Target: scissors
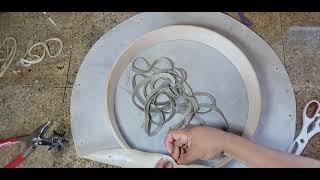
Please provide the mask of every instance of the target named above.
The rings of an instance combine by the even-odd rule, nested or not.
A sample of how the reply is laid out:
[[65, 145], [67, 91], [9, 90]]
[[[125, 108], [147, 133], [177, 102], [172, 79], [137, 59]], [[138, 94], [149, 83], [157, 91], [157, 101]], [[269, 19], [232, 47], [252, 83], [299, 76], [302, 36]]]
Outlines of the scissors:
[[[317, 100], [312, 100], [306, 104], [303, 110], [303, 124], [300, 133], [293, 142], [291, 146], [289, 147], [288, 152], [296, 155], [300, 155], [303, 151], [306, 145], [311, 138], [316, 134], [320, 132], [320, 104]], [[311, 108], [311, 114], [307, 114]]]

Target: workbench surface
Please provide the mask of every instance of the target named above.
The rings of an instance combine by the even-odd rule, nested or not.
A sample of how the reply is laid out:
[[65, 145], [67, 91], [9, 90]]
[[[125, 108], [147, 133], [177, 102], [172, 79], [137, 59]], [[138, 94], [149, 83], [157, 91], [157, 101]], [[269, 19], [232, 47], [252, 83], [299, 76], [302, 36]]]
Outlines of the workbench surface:
[[[59, 153], [40, 147], [18, 167], [113, 167], [108, 165], [78, 158], [73, 147], [70, 125], [70, 98], [73, 84], [79, 67], [86, 54], [96, 41], [106, 32], [118, 24], [138, 13], [132, 12], [124, 12], [88, 13], [81, 12], [73, 13], [24, 13], [0, 13], [0, 41], [9, 36], [16, 38], [18, 46], [16, 57], [23, 57], [26, 46], [33, 34], [37, 34], [37, 41], [44, 41], [49, 38], [57, 37], [63, 40], [64, 46], [62, 54], [54, 59], [46, 58], [40, 63], [24, 69], [17, 76], [9, 71], [0, 80], [0, 134], [0, 138], [26, 134], [31, 132], [38, 126], [48, 120], [54, 123], [47, 132], [57, 129], [66, 130], [66, 138], [72, 142]], [[306, 103], [312, 99], [320, 100], [320, 13], [263, 13], [258, 12], [254, 13], [244, 13], [253, 24], [251, 28], [254, 31], [270, 44], [282, 61], [287, 71], [294, 89], [297, 105], [297, 134], [299, 133], [302, 123], [302, 109]], [[310, 141], [302, 155], [314, 158], [320, 159], [320, 133]], [[23, 148], [22, 144], [1, 148], [0, 167], [4, 165]], [[227, 14], [239, 20], [238, 13], [231, 12]]]

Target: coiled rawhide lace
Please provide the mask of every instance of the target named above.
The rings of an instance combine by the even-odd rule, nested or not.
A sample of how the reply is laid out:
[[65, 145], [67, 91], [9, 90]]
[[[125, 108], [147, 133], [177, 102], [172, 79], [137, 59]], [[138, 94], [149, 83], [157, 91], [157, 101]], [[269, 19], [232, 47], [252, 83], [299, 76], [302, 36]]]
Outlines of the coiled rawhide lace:
[[[186, 82], [187, 74], [184, 69], [175, 67], [173, 61], [165, 56], [154, 60], [151, 64], [143, 57], [138, 57], [133, 60], [132, 65], [132, 70], [135, 74], [133, 75], [132, 82], [133, 91], [132, 96], [132, 100], [135, 106], [145, 114], [144, 128], [148, 136], [153, 136], [159, 132], [165, 123], [171, 120], [176, 113], [182, 114], [182, 120], [173, 127], [176, 128], [184, 128], [192, 122], [190, 121], [197, 120], [201, 125], [205, 125], [205, 121], [197, 115], [207, 113], [213, 110], [219, 113], [225, 121], [226, 128], [228, 129], [229, 127], [228, 123], [223, 113], [216, 105], [216, 101], [213, 95], [206, 92], [193, 92], [191, 86]], [[207, 97], [210, 102], [208, 103], [198, 103], [197, 98], [201, 96]], [[139, 67], [137, 66], [142, 63], [145, 68]]]

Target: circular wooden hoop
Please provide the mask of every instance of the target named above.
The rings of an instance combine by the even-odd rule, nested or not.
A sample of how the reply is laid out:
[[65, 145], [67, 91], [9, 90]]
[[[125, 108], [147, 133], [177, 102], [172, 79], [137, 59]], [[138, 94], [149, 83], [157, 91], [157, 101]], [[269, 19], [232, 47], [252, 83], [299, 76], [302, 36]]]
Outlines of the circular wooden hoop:
[[[168, 26], [147, 33], [130, 44], [127, 49], [123, 51], [114, 65], [111, 72], [108, 77], [105, 96], [105, 107], [113, 133], [122, 148], [130, 148], [120, 131], [116, 121], [115, 111], [114, 107], [116, 87], [122, 73], [133, 58], [140, 52], [147, 48], [162, 42], [176, 40], [187, 40], [194, 41], [205, 44], [216, 49], [226, 57], [238, 70], [244, 82], [246, 88], [249, 105], [248, 118], [242, 134], [243, 137], [251, 137], [254, 133], [257, 127], [260, 116], [261, 108], [261, 99], [260, 88], [256, 73], [245, 54], [235, 45], [229, 40], [223, 36], [215, 32], [205, 28], [189, 25], [174, 25]], [[223, 166], [232, 160], [230, 157], [227, 157], [214, 166], [219, 167]]]

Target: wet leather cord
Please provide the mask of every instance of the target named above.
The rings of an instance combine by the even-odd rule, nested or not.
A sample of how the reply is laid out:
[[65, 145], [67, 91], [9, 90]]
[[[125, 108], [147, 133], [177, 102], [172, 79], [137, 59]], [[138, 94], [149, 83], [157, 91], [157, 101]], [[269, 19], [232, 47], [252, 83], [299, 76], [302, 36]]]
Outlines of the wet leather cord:
[[[187, 77], [187, 73], [184, 69], [175, 67], [173, 61], [165, 56], [154, 60], [151, 64], [143, 57], [138, 57], [133, 60], [132, 65], [132, 70], [135, 74], [133, 75], [132, 82], [133, 91], [132, 96], [132, 100], [137, 109], [144, 112], [145, 117], [144, 128], [148, 136], [154, 136], [160, 131], [164, 124], [171, 120], [175, 114], [181, 114], [183, 118], [179, 123], [175, 124], [173, 128], [184, 128], [192, 123], [190, 121], [198, 121], [198, 124], [205, 125], [205, 121], [198, 115], [207, 113], [212, 111], [216, 111], [222, 117], [225, 122], [226, 129], [229, 129], [229, 124], [223, 113], [216, 105], [216, 101], [213, 95], [206, 92], [193, 92], [190, 86], [186, 81]], [[198, 98], [202, 96], [210, 101], [202, 104], [198, 102]], [[144, 68], [138, 66], [139, 61], [142, 63]]]

